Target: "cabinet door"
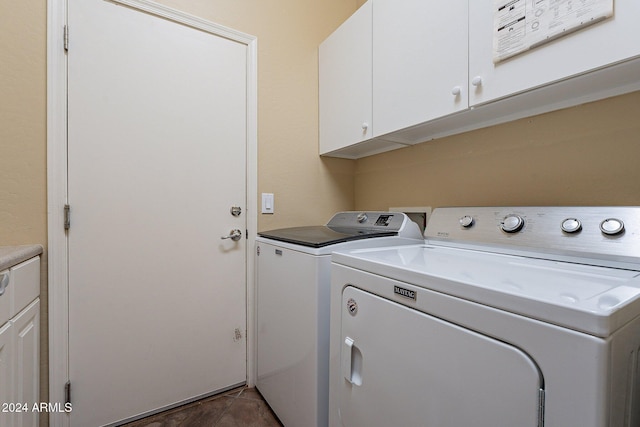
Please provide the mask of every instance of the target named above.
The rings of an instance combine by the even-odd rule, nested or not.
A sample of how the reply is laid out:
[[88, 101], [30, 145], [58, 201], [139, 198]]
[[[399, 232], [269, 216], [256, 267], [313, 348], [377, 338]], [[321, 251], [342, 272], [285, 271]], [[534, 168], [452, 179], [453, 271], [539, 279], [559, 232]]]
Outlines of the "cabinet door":
[[26, 307], [40, 295], [40, 257], [36, 256], [11, 268], [11, 277], [13, 297], [13, 308], [11, 314], [12, 317]]
[[37, 299], [15, 317], [12, 321], [15, 351], [14, 369], [15, 381], [14, 385], [15, 393], [14, 398], [16, 402], [27, 403], [29, 411], [22, 413], [16, 413], [13, 425], [17, 427], [37, 427], [39, 423], [39, 411], [31, 411], [34, 404], [39, 402], [39, 318], [39, 299]]
[[373, 0], [373, 108], [374, 136], [378, 136], [450, 114], [468, 108], [468, 57], [468, 0], [431, 1], [419, 0]]
[[[615, 0], [614, 16], [603, 21], [566, 35], [506, 60], [493, 64], [493, 32], [494, 0], [471, 0], [469, 4], [470, 13], [469, 54], [469, 77], [471, 81], [477, 77], [478, 86], [470, 85], [470, 105], [477, 105], [525, 91], [635, 57], [640, 56], [640, 25], [640, 2], [636, 0]], [[592, 87], [584, 87], [584, 93], [588, 94]], [[526, 7], [531, 7], [532, 2], [526, 2]], [[605, 74], [600, 78], [607, 79]]]
[[[13, 358], [11, 341], [12, 325], [8, 322], [0, 326], [0, 405], [4, 404], [17, 403], [13, 393], [13, 370], [12, 364]], [[13, 427], [13, 412], [3, 412], [1, 407], [0, 407], [0, 427]]]
[[342, 318], [341, 333], [342, 350], [341, 359], [341, 385], [339, 392], [341, 425], [348, 426], [387, 427], [392, 426], [456, 427], [467, 426], [496, 427], [536, 427], [540, 425], [540, 390], [543, 382], [537, 366], [529, 356], [517, 348], [508, 344], [447, 322], [352, 287], [347, 287], [343, 292], [341, 314]]
[[13, 287], [11, 284], [10, 272], [7, 270], [0, 272], [0, 326], [7, 322], [12, 316], [12, 310], [11, 303], [13, 291]]
[[372, 97], [371, 93], [372, 87], [371, 14], [372, 8], [370, 0], [359, 9], [319, 46], [319, 127], [320, 155], [372, 138]]

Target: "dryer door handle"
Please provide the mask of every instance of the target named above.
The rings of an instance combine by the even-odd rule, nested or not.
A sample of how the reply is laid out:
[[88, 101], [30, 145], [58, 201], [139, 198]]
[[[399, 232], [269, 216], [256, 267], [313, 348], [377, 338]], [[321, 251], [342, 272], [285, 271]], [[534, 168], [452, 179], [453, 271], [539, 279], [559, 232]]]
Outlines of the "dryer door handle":
[[344, 378], [352, 384], [358, 386], [362, 386], [362, 353], [355, 344], [354, 340], [349, 337], [346, 337], [343, 345], [342, 358], [342, 371]]

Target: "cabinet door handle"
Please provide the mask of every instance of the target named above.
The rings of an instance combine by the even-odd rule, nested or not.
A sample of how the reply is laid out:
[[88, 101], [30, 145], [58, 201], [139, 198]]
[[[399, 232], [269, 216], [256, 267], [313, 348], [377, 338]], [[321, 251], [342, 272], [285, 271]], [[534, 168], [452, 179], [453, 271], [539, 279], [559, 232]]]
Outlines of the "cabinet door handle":
[[478, 87], [482, 85], [483, 81], [481, 76], [477, 76], [473, 78], [471, 83], [472, 83], [473, 86]]

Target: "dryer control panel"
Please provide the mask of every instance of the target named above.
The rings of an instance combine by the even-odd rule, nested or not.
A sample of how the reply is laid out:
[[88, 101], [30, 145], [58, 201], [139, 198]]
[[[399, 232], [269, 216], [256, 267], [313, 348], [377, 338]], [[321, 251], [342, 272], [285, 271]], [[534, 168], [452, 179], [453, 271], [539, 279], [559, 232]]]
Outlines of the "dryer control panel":
[[522, 252], [531, 252], [542, 258], [549, 259], [569, 260], [584, 263], [634, 269], [640, 270], [640, 207], [457, 207], [455, 208], [439, 208], [434, 211], [425, 232], [425, 238], [432, 243], [456, 246], [467, 245], [475, 248], [507, 253]]

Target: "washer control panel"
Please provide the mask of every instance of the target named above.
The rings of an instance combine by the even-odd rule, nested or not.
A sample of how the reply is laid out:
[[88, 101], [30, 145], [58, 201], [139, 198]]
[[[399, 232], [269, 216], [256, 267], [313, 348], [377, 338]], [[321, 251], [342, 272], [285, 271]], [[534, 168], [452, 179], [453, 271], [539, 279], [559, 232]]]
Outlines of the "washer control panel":
[[543, 253], [602, 259], [613, 259], [621, 261], [623, 268], [629, 267], [629, 261], [636, 268], [640, 268], [640, 207], [458, 207], [435, 209], [425, 232], [425, 237], [427, 241], [449, 244], [470, 244], [474, 246], [489, 246], [503, 248], [506, 254], [511, 250], [531, 250]]
[[336, 213], [327, 224], [328, 227], [335, 228], [364, 229], [380, 229], [384, 231], [400, 231], [408, 219], [405, 214], [394, 212], [395, 213], [385, 212], [373, 212], [371, 211], [365, 212], [348, 211]]

